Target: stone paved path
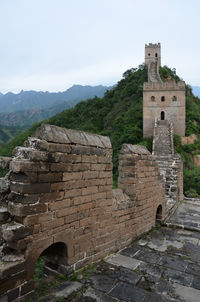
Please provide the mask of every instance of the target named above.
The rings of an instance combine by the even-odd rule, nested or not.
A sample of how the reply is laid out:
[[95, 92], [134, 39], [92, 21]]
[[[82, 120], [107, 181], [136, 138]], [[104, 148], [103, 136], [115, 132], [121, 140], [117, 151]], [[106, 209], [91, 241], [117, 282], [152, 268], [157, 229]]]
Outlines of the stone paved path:
[[[137, 302], [168, 302], [173, 301], [200, 302], [200, 232], [178, 228], [174, 229], [172, 228], [163, 227], [153, 231], [132, 245], [124, 249], [119, 253], [111, 256], [97, 265], [91, 275], [91, 271], [86, 277], [82, 272], [77, 277], [77, 281], [66, 281], [55, 291], [49, 296], [38, 301], [43, 302], [61, 302], [66, 301], [79, 302], [112, 302], [116, 301]], [[200, 207], [195, 204], [191, 207], [190, 202], [181, 203], [180, 209], [173, 215], [177, 218], [176, 222], [182, 225], [187, 221], [187, 227], [191, 222], [190, 229], [194, 220], [198, 225], [197, 213], [199, 216]], [[195, 211], [193, 216], [192, 211], [187, 212], [192, 208]], [[172, 218], [169, 223], [172, 224], [174, 218]], [[196, 230], [196, 223], [194, 227]]]
[[177, 210], [174, 214], [169, 220], [167, 224], [170, 226], [171, 225], [172, 225], [191, 230], [195, 230], [200, 231], [200, 199], [190, 198], [185, 198]]

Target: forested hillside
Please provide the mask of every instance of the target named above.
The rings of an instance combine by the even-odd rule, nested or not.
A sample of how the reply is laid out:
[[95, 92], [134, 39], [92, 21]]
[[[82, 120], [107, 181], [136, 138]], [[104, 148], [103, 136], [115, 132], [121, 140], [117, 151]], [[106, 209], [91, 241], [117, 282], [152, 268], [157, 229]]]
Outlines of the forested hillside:
[[[80, 103], [73, 108], [62, 112], [42, 122], [60, 126], [109, 136], [113, 146], [113, 157], [115, 180], [117, 176], [118, 153], [123, 143], [140, 144], [145, 144], [151, 151], [151, 145], [152, 139], [143, 139], [142, 132], [142, 104], [143, 82], [147, 80], [147, 72], [144, 65], [140, 65], [138, 69], [130, 69], [123, 74], [123, 77], [114, 88], [106, 92], [103, 98], [96, 97]], [[185, 190], [188, 191], [192, 186], [193, 192], [200, 194], [200, 168], [193, 165], [191, 152], [200, 153], [200, 139], [192, 147], [189, 145], [182, 146], [179, 137], [175, 136], [175, 142], [176, 148], [182, 155], [185, 167]], [[199, 134], [200, 130], [200, 100], [192, 94], [191, 87], [186, 86], [186, 135], [193, 133]], [[33, 125], [31, 128], [20, 135], [0, 149], [0, 155], [11, 155], [13, 148], [18, 145], [22, 145], [25, 139], [34, 132], [34, 131], [41, 123]], [[165, 66], [159, 69], [163, 81], [170, 76], [178, 82], [179, 78], [174, 71]], [[195, 172], [195, 184], [188, 180], [188, 175]], [[199, 185], [196, 184], [196, 181], [199, 176]], [[189, 182], [191, 185], [189, 189]]]

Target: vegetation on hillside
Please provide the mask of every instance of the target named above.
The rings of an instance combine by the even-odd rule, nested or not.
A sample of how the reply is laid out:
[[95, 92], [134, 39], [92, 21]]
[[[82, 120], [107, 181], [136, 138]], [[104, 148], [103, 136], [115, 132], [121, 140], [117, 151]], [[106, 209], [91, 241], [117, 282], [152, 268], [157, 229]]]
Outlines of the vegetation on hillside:
[[2, 146], [6, 143], [11, 140], [22, 132], [25, 129], [22, 127], [13, 127], [0, 125], [0, 147]]
[[[64, 111], [42, 122], [64, 127], [110, 136], [113, 148], [113, 159], [115, 180], [117, 177], [118, 154], [123, 143], [138, 144], [145, 144], [150, 151], [152, 139], [143, 139], [142, 134], [142, 104], [143, 84], [147, 79], [147, 71], [144, 64], [135, 69], [133, 68], [125, 72], [122, 79], [110, 90], [106, 92], [103, 98], [96, 97], [80, 103], [73, 108]], [[179, 137], [175, 135], [175, 145], [176, 149], [181, 155], [184, 162], [184, 191], [191, 195], [200, 195], [200, 167], [194, 167], [191, 154], [195, 152], [200, 154], [200, 137], [194, 145], [187, 145], [183, 146]], [[196, 134], [200, 133], [200, 100], [192, 94], [191, 86], [186, 86], [186, 135]], [[14, 147], [22, 144], [27, 137], [30, 136], [41, 123], [37, 123], [10, 142], [3, 146], [0, 150], [0, 155], [10, 156]], [[169, 76], [177, 81], [180, 80], [174, 69], [172, 70], [166, 66], [160, 68], [160, 72], [161, 78], [165, 81]]]

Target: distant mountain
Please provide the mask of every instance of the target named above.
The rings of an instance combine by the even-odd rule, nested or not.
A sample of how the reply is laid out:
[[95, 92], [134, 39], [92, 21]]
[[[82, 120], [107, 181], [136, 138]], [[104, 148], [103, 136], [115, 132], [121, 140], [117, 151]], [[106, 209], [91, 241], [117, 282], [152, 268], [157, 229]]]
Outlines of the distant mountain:
[[0, 113], [0, 128], [5, 126], [10, 127], [28, 127], [32, 125], [33, 123], [38, 122], [44, 119], [46, 119], [66, 109], [68, 109], [72, 107], [78, 103], [79, 101], [75, 102], [77, 101], [72, 102], [68, 101], [69, 102], [65, 102], [58, 104], [46, 109], [33, 109], [25, 111], [19, 111], [7, 113]]
[[47, 91], [45, 92], [39, 91], [41, 92], [33, 91], [21, 91], [20, 93], [16, 94], [9, 92], [5, 94], [0, 94], [0, 112], [9, 113], [19, 111], [23, 111], [43, 109], [49, 108], [56, 105], [66, 102], [70, 102], [70, 106], [68, 108], [78, 103], [79, 101], [94, 97], [95, 96], [99, 97], [103, 97], [104, 93], [111, 87], [101, 86], [103, 85], [95, 86], [91, 86], [73, 85], [72, 87], [63, 92], [54, 92], [52, 93]]
[[194, 95], [200, 98], [200, 86], [192, 86], [192, 91]]

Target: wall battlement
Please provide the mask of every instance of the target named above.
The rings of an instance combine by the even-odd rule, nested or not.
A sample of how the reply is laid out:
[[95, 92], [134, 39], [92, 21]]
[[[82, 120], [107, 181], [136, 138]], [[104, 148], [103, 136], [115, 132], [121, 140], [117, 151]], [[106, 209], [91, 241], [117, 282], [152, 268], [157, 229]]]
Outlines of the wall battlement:
[[24, 146], [15, 149], [10, 164], [10, 171], [4, 180], [7, 184], [1, 194], [1, 201], [7, 209], [7, 215], [1, 216], [0, 229], [1, 244], [0, 249], [1, 258], [0, 263], [0, 295], [3, 300], [20, 302], [27, 301], [34, 292], [34, 283], [33, 279], [35, 264], [39, 256], [43, 256], [49, 267], [66, 274], [87, 264], [98, 260], [130, 244], [133, 239], [150, 230], [155, 223], [158, 206], [162, 207], [162, 219], [166, 214], [165, 210], [166, 206], [164, 183], [155, 160], [145, 147], [128, 145], [123, 145], [119, 158], [119, 189], [112, 190], [113, 179], [112, 170], [112, 151], [110, 138], [43, 124], [36, 132], [34, 136], [28, 139]]
[[154, 43], [156, 44], [150, 43], [149, 44], [145, 44], [145, 48], [149, 48], [147, 47], [153, 48], [157, 48], [161, 47], [161, 44], [159, 43]]
[[172, 81], [160, 82], [145, 82], [143, 85], [143, 90], [148, 91], [157, 91], [155, 90], [163, 91], [170, 90], [174, 91], [179, 90], [185, 91], [185, 82], [181, 81], [177, 82], [170, 80]]

